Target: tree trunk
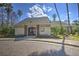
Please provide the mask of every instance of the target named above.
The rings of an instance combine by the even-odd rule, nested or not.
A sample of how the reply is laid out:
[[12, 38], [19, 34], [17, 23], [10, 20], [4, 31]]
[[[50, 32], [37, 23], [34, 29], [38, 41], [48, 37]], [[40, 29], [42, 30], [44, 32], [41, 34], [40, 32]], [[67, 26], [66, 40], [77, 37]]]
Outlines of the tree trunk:
[[69, 15], [68, 3], [66, 3], [67, 12], [68, 22], [68, 33], [71, 34], [72, 33], [72, 29], [70, 24], [70, 20]]
[[79, 19], [79, 3], [77, 3], [78, 11], [78, 21]]
[[63, 30], [62, 32], [63, 28], [62, 23], [60, 17], [60, 16], [57, 9], [56, 4], [54, 2], [54, 6], [59, 19], [61, 30], [62, 35], [63, 34]]
[[15, 19], [14, 21], [13, 18], [12, 13], [11, 15], [11, 20], [10, 18], [11, 22], [11, 26], [13, 29], [14, 23]]
[[9, 25], [9, 13], [7, 13], [7, 28]]
[[[78, 22], [79, 20], [79, 3], [77, 3], [78, 11]], [[77, 30], [79, 29], [79, 25], [77, 25]], [[79, 35], [79, 31], [78, 30], [78, 35]]]

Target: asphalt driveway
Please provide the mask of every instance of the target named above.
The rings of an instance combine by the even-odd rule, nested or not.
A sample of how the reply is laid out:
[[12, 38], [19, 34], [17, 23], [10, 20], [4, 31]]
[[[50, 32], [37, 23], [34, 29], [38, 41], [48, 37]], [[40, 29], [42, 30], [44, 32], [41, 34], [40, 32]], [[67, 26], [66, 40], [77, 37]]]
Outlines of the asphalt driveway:
[[33, 41], [33, 38], [32, 40], [28, 40], [14, 41], [0, 41], [0, 55], [5, 56], [79, 56], [79, 47], [77, 46], [67, 45], [56, 43], [50, 42], [38, 41], [40, 40], [36, 41]]

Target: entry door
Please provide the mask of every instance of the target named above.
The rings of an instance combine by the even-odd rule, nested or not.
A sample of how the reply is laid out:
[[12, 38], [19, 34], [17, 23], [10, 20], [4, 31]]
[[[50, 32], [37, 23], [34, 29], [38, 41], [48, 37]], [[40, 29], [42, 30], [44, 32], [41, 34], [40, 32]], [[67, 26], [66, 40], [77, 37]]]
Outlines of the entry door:
[[35, 36], [36, 35], [36, 31], [35, 27], [29, 27], [28, 30], [28, 36]]

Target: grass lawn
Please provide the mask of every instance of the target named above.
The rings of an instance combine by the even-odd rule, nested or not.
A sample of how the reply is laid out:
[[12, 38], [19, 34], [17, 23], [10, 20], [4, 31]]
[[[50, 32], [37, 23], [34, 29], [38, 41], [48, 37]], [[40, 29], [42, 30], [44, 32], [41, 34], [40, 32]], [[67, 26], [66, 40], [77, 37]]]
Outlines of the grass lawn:
[[63, 35], [56, 35], [61, 39], [63, 39]]
[[[79, 36], [77, 35], [71, 35], [69, 36], [71, 40], [75, 40], [79, 41]], [[63, 35], [59, 35], [57, 36], [61, 39], [63, 39]]]
[[78, 40], [79, 42], [79, 36], [77, 35], [70, 35], [70, 38], [73, 40]]

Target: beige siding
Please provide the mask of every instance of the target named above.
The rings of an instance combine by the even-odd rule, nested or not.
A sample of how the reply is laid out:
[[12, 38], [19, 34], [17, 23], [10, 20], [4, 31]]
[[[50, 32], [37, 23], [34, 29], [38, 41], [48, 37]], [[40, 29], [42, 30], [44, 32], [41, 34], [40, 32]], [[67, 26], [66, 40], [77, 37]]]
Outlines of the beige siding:
[[40, 35], [50, 35], [50, 31], [51, 33], [50, 28], [51, 27], [40, 27], [39, 30]]
[[24, 28], [15, 28], [15, 35], [24, 35]]
[[[51, 35], [50, 27], [51, 23], [50, 25], [49, 21], [47, 17], [40, 17], [42, 18], [38, 17], [40, 18], [30, 18], [26, 19], [23, 21], [19, 23], [15, 26], [15, 35], [24, 35], [24, 26], [27, 25], [27, 28], [30, 27], [35, 27], [36, 29], [36, 37], [37, 35], [37, 25], [39, 25], [39, 34], [42, 35]], [[27, 30], [27, 35], [28, 33], [28, 29]]]

